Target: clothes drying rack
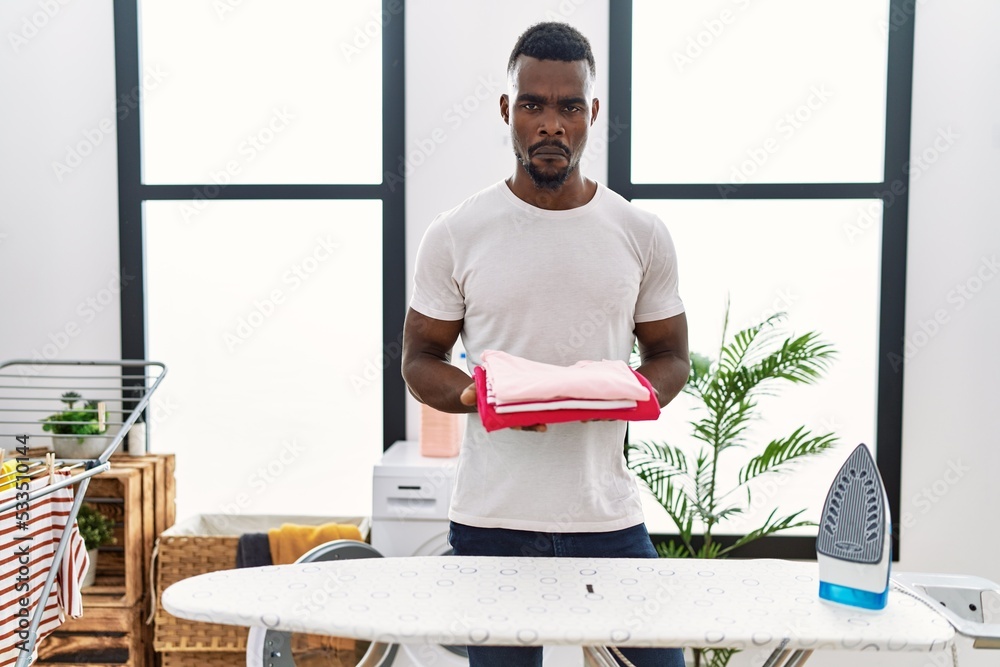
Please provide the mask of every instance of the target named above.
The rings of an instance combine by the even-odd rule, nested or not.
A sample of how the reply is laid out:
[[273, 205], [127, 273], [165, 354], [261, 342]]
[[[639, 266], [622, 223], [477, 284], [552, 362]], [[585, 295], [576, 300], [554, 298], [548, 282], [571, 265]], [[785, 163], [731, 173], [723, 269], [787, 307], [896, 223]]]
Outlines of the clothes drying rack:
[[[12, 360], [0, 363], [0, 445], [17, 463], [14, 479], [0, 480], [6, 482], [23, 482], [56, 469], [70, 471], [71, 476], [0, 503], [0, 514], [30, 507], [33, 501], [68, 486], [76, 486], [73, 503], [40, 595], [33, 611], [25, 640], [16, 662], [16, 667], [28, 666], [37, 643], [37, 633], [45, 602], [49, 597], [67, 547], [77, 515], [91, 478], [111, 468], [110, 458], [132, 426], [149, 406], [151, 397], [166, 375], [165, 364], [144, 360], [75, 361], [52, 361]], [[61, 396], [69, 390], [80, 394], [82, 402], [96, 401], [104, 419], [104, 434], [73, 436], [85, 439], [103, 438], [109, 443], [95, 459], [53, 459], [51, 455], [41, 458], [28, 453], [47, 443], [49, 434], [44, 431], [45, 416], [67, 410]], [[71, 421], [49, 422], [57, 424], [81, 423]]]

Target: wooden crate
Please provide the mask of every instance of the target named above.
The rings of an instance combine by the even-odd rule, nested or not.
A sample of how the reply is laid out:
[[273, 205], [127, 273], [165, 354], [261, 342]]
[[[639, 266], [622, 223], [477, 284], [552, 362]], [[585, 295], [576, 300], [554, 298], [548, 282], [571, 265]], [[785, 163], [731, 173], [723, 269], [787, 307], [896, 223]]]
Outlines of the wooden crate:
[[151, 598], [149, 571], [155, 540], [162, 531], [174, 524], [175, 508], [174, 455], [116, 456], [111, 458], [111, 470], [92, 478], [86, 493], [85, 500], [98, 511], [114, 520], [116, 543], [100, 549], [96, 584], [84, 590], [84, 607], [130, 606], [143, 601], [149, 609]]
[[163, 454], [136, 456], [121, 454], [111, 457], [110, 461], [113, 468], [125, 466], [130, 467], [142, 467], [149, 465], [153, 467], [153, 530], [154, 538], [175, 523], [176, 507], [175, 454]]
[[142, 605], [138, 604], [130, 607], [96, 607], [85, 609], [82, 618], [70, 619], [38, 644], [39, 661], [35, 664], [68, 667], [88, 666], [153, 667], [151, 626], [146, 625]]
[[100, 548], [97, 561], [97, 577], [94, 585], [83, 590], [85, 610], [95, 607], [119, 607], [130, 608], [142, 601], [144, 588], [144, 554], [143, 539], [144, 533], [142, 504], [144, 480], [142, 469], [123, 467], [107, 471], [91, 479], [85, 497], [86, 501], [99, 512], [115, 521], [115, 544]]

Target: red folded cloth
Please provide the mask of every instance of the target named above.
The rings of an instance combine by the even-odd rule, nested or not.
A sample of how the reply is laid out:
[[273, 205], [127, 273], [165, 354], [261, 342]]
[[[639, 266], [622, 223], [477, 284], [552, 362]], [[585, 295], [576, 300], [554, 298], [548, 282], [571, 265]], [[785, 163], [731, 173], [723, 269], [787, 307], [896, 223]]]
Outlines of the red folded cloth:
[[529, 426], [539, 424], [549, 424], [598, 419], [612, 419], [632, 421], [656, 420], [660, 414], [660, 409], [655, 392], [647, 379], [639, 373], [632, 371], [641, 384], [649, 390], [649, 399], [638, 402], [635, 408], [611, 409], [567, 409], [521, 412], [498, 414], [494, 406], [487, 403], [486, 370], [481, 366], [476, 366], [473, 372], [476, 388], [477, 406], [480, 418], [487, 432], [515, 426]]

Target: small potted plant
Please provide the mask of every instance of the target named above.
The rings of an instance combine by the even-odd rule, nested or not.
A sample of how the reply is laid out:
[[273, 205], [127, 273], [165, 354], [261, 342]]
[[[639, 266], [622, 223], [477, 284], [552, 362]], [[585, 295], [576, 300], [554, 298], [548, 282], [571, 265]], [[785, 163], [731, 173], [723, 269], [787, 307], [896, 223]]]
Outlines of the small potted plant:
[[79, 531], [84, 541], [89, 560], [89, 566], [82, 583], [82, 587], [93, 585], [96, 577], [98, 552], [98, 548], [115, 543], [113, 532], [114, 524], [113, 520], [96, 511], [91, 505], [83, 502], [78, 513], [77, 522]]
[[[78, 393], [70, 391], [63, 393], [60, 400], [66, 405], [66, 409], [43, 419], [43, 430], [52, 433], [52, 443], [53, 449], [58, 457], [70, 459], [95, 459], [107, 448], [108, 438], [103, 436], [107, 430], [103, 405], [95, 401], [84, 401]], [[76, 402], [83, 402], [81, 409], [75, 409]]]

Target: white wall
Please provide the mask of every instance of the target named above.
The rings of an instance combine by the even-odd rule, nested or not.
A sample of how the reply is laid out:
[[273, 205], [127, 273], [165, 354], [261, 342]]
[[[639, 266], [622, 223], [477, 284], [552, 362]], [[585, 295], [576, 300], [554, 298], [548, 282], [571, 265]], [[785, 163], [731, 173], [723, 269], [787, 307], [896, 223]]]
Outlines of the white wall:
[[[1000, 7], [989, 0], [922, 0], [917, 11], [912, 149], [935, 159], [911, 182], [907, 337], [915, 346], [905, 370], [902, 559], [897, 569], [970, 573], [1000, 581], [1000, 535], [992, 515], [1000, 503], [1000, 486], [993, 480], [1000, 460], [995, 444], [998, 422], [996, 379], [1000, 374], [995, 332], [1000, 328], [1000, 284], [991, 262], [1000, 252], [1000, 230], [991, 202], [1000, 154], [1000, 90], [993, 84], [1000, 60], [991, 27], [1000, 24]], [[0, 4], [0, 78], [4, 92], [0, 120], [0, 357], [113, 358], [119, 355], [117, 298], [99, 312], [86, 300], [107, 301], [117, 278], [117, 222], [114, 136], [100, 131], [102, 121], [114, 118], [113, 32], [110, 0], [71, 3], [7, 0]], [[531, 23], [562, 13], [593, 40], [601, 77], [607, 72], [607, 4], [601, 0], [477, 3], [455, 0], [410, 0], [407, 15], [407, 148], [416, 149], [440, 127], [446, 137], [408, 178], [408, 272], [421, 235], [433, 216], [480, 188], [508, 175], [512, 167], [508, 136], [496, 108], [507, 56], [519, 31]], [[944, 656], [850, 656], [856, 667], [944, 665]], [[89, 136], [103, 140], [60, 182], [52, 167]], [[995, 665], [996, 654], [971, 650], [962, 642], [961, 665]], [[814, 655], [809, 664], [819, 667], [842, 664], [843, 654]], [[932, 151], [937, 134], [950, 128], [956, 137], [945, 150]], [[595, 156], [588, 173], [603, 180], [606, 174], [602, 156]], [[11, 44], [11, 35], [32, 34], [33, 23], [44, 24], [23, 44]], [[475, 109], [464, 119], [451, 109], [464, 103]], [[44, 16], [44, 4], [60, 7], [50, 18]], [[600, 77], [598, 95], [606, 99], [606, 79]], [[409, 434], [416, 437], [416, 423], [411, 417]]]
[[0, 80], [4, 98], [0, 108], [0, 323], [0, 359], [112, 359], [120, 357], [114, 46], [111, 0], [65, 3], [34, 0], [6, 0], [0, 4]]

